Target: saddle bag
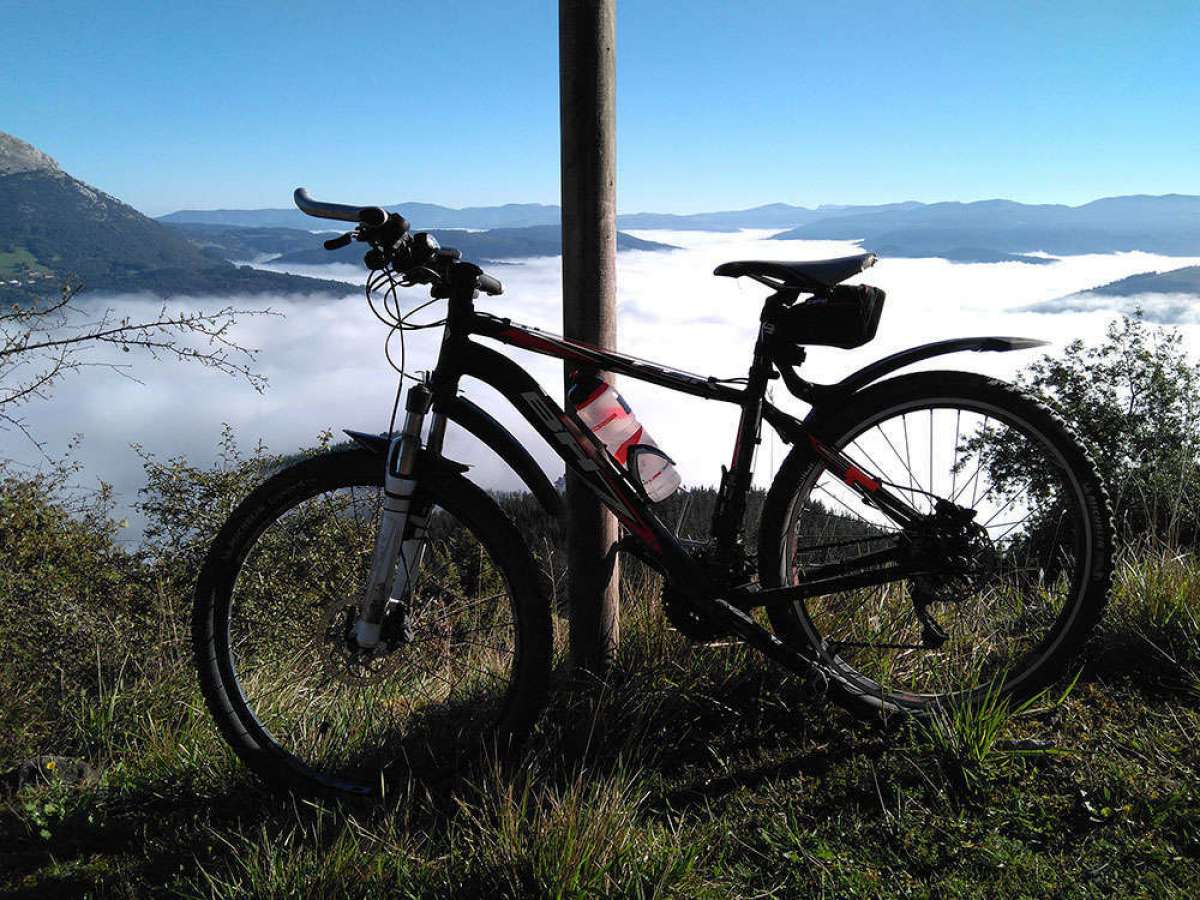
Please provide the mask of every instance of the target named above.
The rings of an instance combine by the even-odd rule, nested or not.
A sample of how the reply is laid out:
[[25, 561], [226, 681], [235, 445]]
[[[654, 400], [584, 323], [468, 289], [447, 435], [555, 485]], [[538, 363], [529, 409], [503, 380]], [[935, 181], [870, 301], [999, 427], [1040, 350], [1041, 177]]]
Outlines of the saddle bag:
[[875, 337], [886, 295], [882, 289], [865, 285], [838, 285], [829, 289], [827, 294], [814, 296], [805, 302], [786, 309], [776, 322], [775, 340], [780, 347], [799, 345], [819, 345], [850, 349], [864, 345]]

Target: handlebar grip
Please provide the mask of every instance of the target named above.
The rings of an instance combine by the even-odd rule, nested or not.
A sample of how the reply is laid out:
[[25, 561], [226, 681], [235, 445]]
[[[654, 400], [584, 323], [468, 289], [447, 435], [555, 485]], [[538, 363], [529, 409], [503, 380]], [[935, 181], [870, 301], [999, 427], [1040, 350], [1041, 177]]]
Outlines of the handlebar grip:
[[490, 296], [496, 296], [503, 294], [503, 287], [501, 281], [481, 272], [477, 277], [477, 285], [480, 291]]
[[373, 227], [381, 225], [387, 220], [387, 213], [379, 207], [361, 207], [317, 201], [310, 197], [306, 189], [301, 187], [294, 191], [294, 202], [299, 209], [306, 214], [315, 217], [360, 223]]
[[330, 251], [342, 248], [350, 244], [352, 240], [352, 234], [346, 233], [334, 238], [323, 241], [323, 245], [325, 249]]

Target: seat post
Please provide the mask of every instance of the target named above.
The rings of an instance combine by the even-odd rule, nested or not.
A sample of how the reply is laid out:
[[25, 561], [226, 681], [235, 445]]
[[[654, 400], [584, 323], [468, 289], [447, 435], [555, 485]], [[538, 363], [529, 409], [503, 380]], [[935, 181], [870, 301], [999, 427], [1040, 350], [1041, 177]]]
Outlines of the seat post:
[[757, 446], [760, 442], [763, 406], [767, 385], [773, 374], [772, 349], [775, 321], [780, 311], [797, 299], [799, 293], [796, 289], [780, 287], [766, 299], [760, 316], [760, 326], [746, 385], [736, 441], [729, 469], [723, 472], [713, 523], [713, 534], [717, 542], [718, 551], [724, 558], [723, 562], [732, 567], [737, 566], [742, 556], [743, 538], [742, 527], [748, 494], [750, 489]]

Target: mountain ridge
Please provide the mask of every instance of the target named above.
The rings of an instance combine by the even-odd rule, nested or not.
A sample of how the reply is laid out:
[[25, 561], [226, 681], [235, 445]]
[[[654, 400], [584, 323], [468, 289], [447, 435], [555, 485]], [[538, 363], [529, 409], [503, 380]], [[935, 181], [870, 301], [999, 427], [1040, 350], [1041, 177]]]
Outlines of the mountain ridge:
[[1200, 298], [1200, 265], [1159, 272], [1149, 272], [1139, 273], [1082, 291], [1076, 294], [1095, 294], [1128, 297], [1144, 294], [1188, 294]]
[[949, 201], [903, 209], [844, 214], [820, 219], [772, 236], [774, 240], [855, 240], [884, 257], [940, 257], [972, 262], [1013, 261], [1036, 263], [1038, 258], [1025, 256], [1038, 251], [1058, 256], [1138, 250], [1172, 256], [1200, 256], [1200, 195], [1169, 194], [1161, 195], [1128, 195], [1098, 199], [1075, 207], [1062, 204], [1024, 204], [1002, 199], [965, 202]]
[[[786, 228], [840, 211], [893, 209], [917, 205], [916, 200], [897, 203], [859, 206], [823, 205], [813, 209], [782, 203], [770, 203], [744, 209], [684, 214], [646, 212], [628, 213], [617, 215], [618, 227], [626, 229], [733, 231], [743, 228]], [[561, 225], [561, 209], [558, 205], [514, 203], [493, 206], [449, 207], [426, 202], [410, 201], [384, 205], [388, 209], [401, 212], [417, 229], [492, 229], [504, 227], [532, 227], [542, 225]], [[293, 208], [241, 209], [180, 210], [158, 217], [158, 221], [168, 224], [197, 224], [259, 227], [318, 228], [322, 223]]]
[[344, 283], [238, 267], [204, 253], [179, 234], [105, 192], [64, 172], [51, 157], [24, 141], [0, 131], [0, 301], [24, 303], [56, 296], [67, 281], [90, 293], [148, 293], [164, 297], [173, 295], [347, 293], [354, 289]]
[[[342, 262], [357, 264], [363, 258], [362, 244], [352, 244], [334, 251], [323, 250], [319, 236], [307, 231], [277, 227], [252, 227], [186, 223], [167, 225], [183, 235], [210, 256], [235, 262], [253, 260], [260, 264], [273, 263], [315, 265]], [[489, 264], [502, 260], [561, 255], [561, 231], [558, 225], [544, 225], [474, 231], [433, 228], [430, 232], [442, 245], [460, 250], [465, 258], [480, 264]], [[662, 251], [676, 249], [673, 245], [644, 240], [622, 232], [617, 232], [617, 250]]]
[[[1037, 252], [1058, 256], [1138, 250], [1176, 256], [1200, 255], [1200, 196], [1176, 193], [1159, 195], [1139, 194], [1099, 198], [1074, 206], [1063, 204], [1027, 204], [1002, 198], [928, 203], [909, 201], [872, 205], [825, 204], [812, 208], [772, 202], [747, 209], [685, 214], [643, 212], [618, 215], [617, 224], [620, 229], [730, 231], [746, 228], [776, 229], [772, 239], [857, 241], [883, 257], [937, 257], [959, 262], [1017, 262], [1034, 265], [1048, 263]], [[560, 208], [542, 204], [507, 204], [502, 206], [453, 208], [425, 203], [401, 203], [388, 208], [400, 210], [418, 229], [558, 226]], [[258, 219], [289, 227], [312, 227], [315, 221], [294, 210], [178, 211], [162, 218], [175, 224], [194, 217], [240, 227]], [[521, 225], [497, 225], [512, 219]]]

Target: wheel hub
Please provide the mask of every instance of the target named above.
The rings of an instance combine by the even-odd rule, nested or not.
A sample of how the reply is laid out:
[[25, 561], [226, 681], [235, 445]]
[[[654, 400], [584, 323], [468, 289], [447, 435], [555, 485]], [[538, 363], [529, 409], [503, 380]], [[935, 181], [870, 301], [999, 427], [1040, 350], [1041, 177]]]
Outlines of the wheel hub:
[[405, 658], [398, 650], [403, 645], [412, 641], [412, 633], [406, 616], [399, 612], [399, 604], [390, 604], [383, 623], [380, 642], [374, 648], [363, 648], [358, 644], [355, 634], [358, 611], [357, 604], [343, 600], [334, 600], [325, 606], [316, 643], [326, 672], [336, 680], [348, 685], [365, 686], [391, 676]]

